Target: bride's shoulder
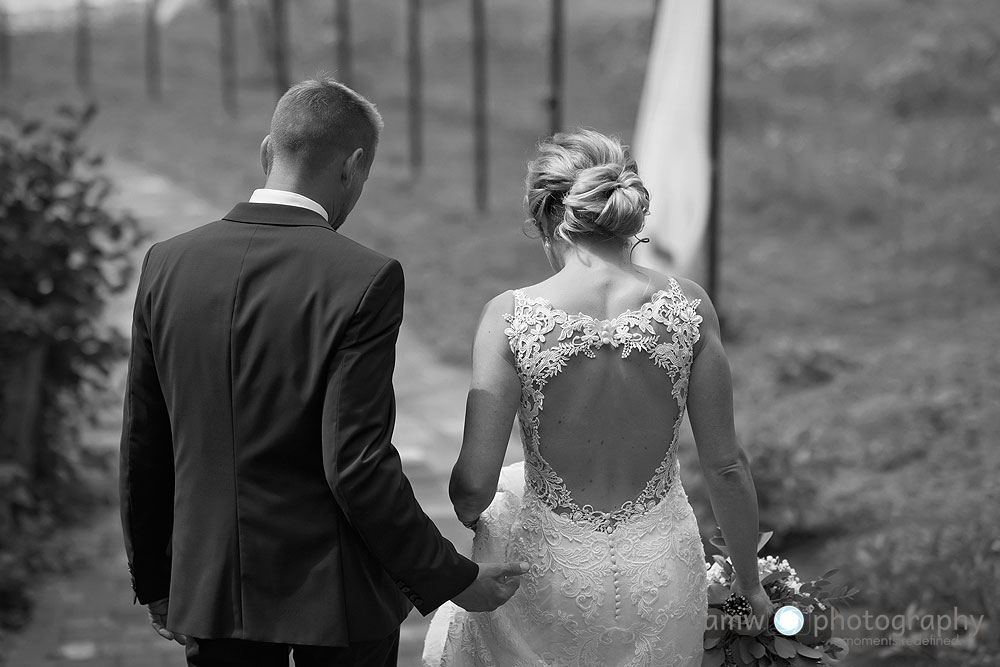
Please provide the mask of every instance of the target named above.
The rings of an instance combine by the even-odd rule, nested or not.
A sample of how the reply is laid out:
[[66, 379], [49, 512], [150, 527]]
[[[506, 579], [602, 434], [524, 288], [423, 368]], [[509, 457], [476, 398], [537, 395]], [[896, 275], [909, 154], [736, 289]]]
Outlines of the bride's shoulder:
[[[512, 353], [508, 343], [508, 328], [514, 316], [515, 306], [514, 290], [508, 290], [489, 300], [483, 307], [476, 330], [473, 359], [482, 358], [496, 357], [505, 359], [513, 365]], [[485, 356], [482, 352], [489, 352]]]
[[506, 290], [486, 302], [481, 312], [479, 320], [479, 327], [481, 328], [485, 325], [491, 328], [503, 325], [506, 326], [507, 319], [512, 316], [515, 310], [515, 292], [518, 290]]
[[685, 299], [689, 301], [697, 301], [703, 304], [707, 307], [712, 307], [712, 302], [706, 290], [698, 283], [694, 281], [680, 276], [672, 278], [678, 285]]
[[490, 314], [504, 316], [513, 314], [516, 307], [518, 298], [525, 299], [529, 299], [534, 298], [528, 295], [531, 294], [544, 293], [550, 280], [546, 280], [539, 283], [506, 290], [494, 297], [485, 304], [483, 311], [484, 316]]
[[711, 329], [718, 328], [718, 316], [714, 306], [707, 292], [700, 284], [693, 280], [679, 276], [670, 275], [653, 270], [646, 267], [639, 267], [643, 273], [646, 273], [650, 281], [658, 289], [669, 293], [679, 291], [681, 298], [690, 303], [695, 304], [696, 311], [702, 318], [702, 327]]
[[517, 314], [518, 304], [538, 298], [529, 296], [528, 292], [535, 293], [536, 288], [544, 288], [546, 281], [538, 284], [506, 290], [492, 298], [484, 305], [480, 317], [480, 326], [501, 322], [505, 327]]
[[679, 276], [663, 273], [644, 266], [636, 266], [644, 274], [656, 290], [668, 292], [679, 291], [681, 296], [688, 301], [698, 301], [711, 307], [711, 301], [705, 289], [695, 281]]
[[515, 293], [519, 290], [509, 289], [495, 296], [484, 304], [483, 313], [485, 314], [489, 312], [493, 313], [510, 314], [513, 310], [515, 299]]

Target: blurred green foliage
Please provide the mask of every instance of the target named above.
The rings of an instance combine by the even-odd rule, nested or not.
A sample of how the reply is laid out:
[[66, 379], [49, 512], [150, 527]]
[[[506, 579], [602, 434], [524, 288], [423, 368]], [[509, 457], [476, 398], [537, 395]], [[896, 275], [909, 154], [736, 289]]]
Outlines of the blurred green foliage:
[[96, 113], [95, 106], [79, 109], [61, 107], [53, 120], [44, 122], [0, 109], [0, 628], [22, 624], [30, 603], [24, 589], [35, 573], [57, 564], [61, 557], [43, 549], [43, 540], [53, 526], [76, 515], [88, 505], [85, 458], [77, 443], [77, 427], [90, 413], [88, 397], [106, 383], [113, 363], [122, 359], [127, 347], [124, 336], [99, 321], [107, 298], [125, 289], [134, 268], [130, 254], [142, 237], [134, 218], [107, 207], [111, 184], [100, 172], [101, 159], [85, 148], [79, 138]]
[[[1000, 498], [995, 495], [984, 497], [982, 505], [970, 507], [951, 524], [932, 524], [919, 529], [899, 530], [878, 534], [857, 544], [855, 559], [848, 566], [852, 578], [857, 582], [866, 603], [874, 609], [886, 609], [909, 616], [960, 614], [984, 619], [978, 632], [960, 632], [956, 642], [948, 645], [913, 642], [908, 646], [900, 644], [885, 652], [883, 657], [904, 657], [913, 665], [964, 664], [993, 664], [1000, 651], [1000, 606], [996, 586], [1000, 579], [1000, 540], [995, 532], [1000, 520]], [[915, 628], [905, 635], [910, 640], [936, 636], [940, 630]], [[946, 630], [941, 635], [948, 636], [952, 633]]]
[[80, 143], [80, 134], [97, 113], [93, 105], [79, 112], [66, 106], [59, 108], [58, 121], [47, 125], [37, 120], [26, 120], [10, 112], [0, 112], [0, 356], [16, 355], [35, 345], [47, 345], [46, 384], [56, 391], [75, 391], [93, 378], [92, 370], [106, 376], [110, 363], [121, 356], [125, 340], [112, 330], [103, 330], [97, 320], [107, 297], [126, 288], [132, 269], [129, 253], [141, 239], [136, 222], [129, 214], [112, 212], [105, 205], [112, 185], [99, 171], [102, 158], [90, 154]]

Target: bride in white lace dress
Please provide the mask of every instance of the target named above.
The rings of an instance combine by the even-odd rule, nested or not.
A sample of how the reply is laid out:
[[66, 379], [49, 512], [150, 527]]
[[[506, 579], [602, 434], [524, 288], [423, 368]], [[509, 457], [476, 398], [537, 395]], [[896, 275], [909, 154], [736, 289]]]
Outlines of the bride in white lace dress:
[[[630, 252], [648, 209], [648, 196], [629, 153], [618, 141], [588, 129], [544, 141], [527, 177], [527, 206], [555, 275], [536, 285], [502, 294], [485, 306], [476, 336], [463, 446], [451, 480], [451, 496], [460, 520], [476, 530], [472, 557], [478, 561], [527, 561], [531, 567], [511, 601], [492, 613], [469, 613], [449, 603], [437, 612], [425, 643], [424, 664], [432, 667], [700, 666], [707, 608], [704, 551], [695, 519], [679, 477], [676, 438], [687, 407], [718, 523], [731, 550], [741, 590], [759, 616], [771, 609], [758, 580], [755, 554], [758, 525], [756, 498], [747, 461], [734, 432], [730, 370], [720, 341], [717, 317], [705, 292], [695, 283], [662, 275], [631, 263]], [[514, 412], [520, 425], [525, 462], [501, 469]]]

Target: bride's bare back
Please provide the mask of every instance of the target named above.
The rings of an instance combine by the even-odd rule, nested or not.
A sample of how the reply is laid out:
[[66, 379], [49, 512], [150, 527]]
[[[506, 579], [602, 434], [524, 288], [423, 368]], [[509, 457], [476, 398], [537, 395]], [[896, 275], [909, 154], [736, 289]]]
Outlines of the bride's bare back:
[[522, 389], [522, 404], [519, 415], [527, 450], [537, 455], [543, 485], [554, 488], [552, 507], [556, 512], [606, 515], [608, 524], [627, 518], [631, 511], [656, 502], [667, 471], [681, 418], [689, 368], [698, 335], [697, 301], [687, 301], [677, 280], [638, 269], [597, 286], [555, 278], [512, 294], [507, 335]]
[[540, 453], [562, 478], [576, 502], [581, 505], [589, 504], [597, 510], [610, 513], [638, 495], [664, 458], [671, 441], [673, 423], [678, 413], [676, 405], [670, 398], [671, 384], [668, 376], [638, 354], [622, 360], [618, 350], [606, 346], [597, 351], [594, 360], [578, 359], [571, 361], [563, 371], [549, 382], [545, 390], [545, 409], [540, 415]]

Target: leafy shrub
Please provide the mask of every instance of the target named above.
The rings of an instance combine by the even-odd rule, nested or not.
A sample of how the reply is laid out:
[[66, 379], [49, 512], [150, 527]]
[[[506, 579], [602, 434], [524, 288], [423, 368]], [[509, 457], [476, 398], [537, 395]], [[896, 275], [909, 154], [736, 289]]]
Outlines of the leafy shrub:
[[777, 549], [788, 549], [813, 538], [829, 529], [825, 522], [827, 518], [818, 506], [819, 482], [811, 471], [804, 468], [799, 456], [802, 449], [777, 441], [773, 438], [756, 436], [746, 445], [752, 459], [751, 467], [759, 505], [760, 526], [774, 532], [773, 547]]
[[852, 572], [868, 604], [897, 613], [916, 614], [949, 614], [956, 610], [963, 615], [984, 618], [983, 628], [976, 634], [967, 634], [951, 645], [896, 647], [890, 653], [907, 652], [913, 664], [994, 664], [977, 661], [981, 658], [992, 660], [1000, 653], [1000, 603], [996, 596], [996, 584], [1000, 579], [1000, 501], [995, 493], [993, 498], [985, 498], [980, 506], [971, 508], [966, 516], [956, 516], [953, 523], [924, 530], [912, 527], [876, 535], [858, 546]]
[[24, 583], [49, 565], [41, 547], [52, 526], [79, 516], [90, 497], [77, 436], [81, 421], [92, 414], [90, 397], [105, 385], [113, 363], [124, 357], [127, 342], [121, 334], [99, 321], [107, 298], [125, 289], [133, 270], [131, 252], [142, 238], [134, 217], [107, 208], [110, 181], [100, 173], [101, 159], [82, 146], [81, 135], [97, 111], [91, 106], [79, 111], [65, 107], [47, 124], [0, 109], [0, 610], [0, 628], [20, 625], [29, 609]]
[[[85, 391], [101, 385], [113, 363], [126, 352], [126, 340], [116, 331], [101, 324], [99, 318], [108, 298], [126, 288], [133, 269], [130, 253], [141, 239], [136, 221], [130, 215], [111, 211], [105, 204], [112, 185], [99, 171], [102, 160], [82, 147], [79, 137], [97, 111], [92, 105], [79, 113], [68, 107], [60, 108], [57, 122], [46, 124], [36, 120], [25, 120], [11, 112], [0, 112], [0, 382], [25, 382], [31, 378], [9, 378], [11, 368], [20, 368], [25, 357], [41, 349], [40, 414], [35, 435], [38, 449], [53, 449], [65, 435], [65, 428], [84, 403]], [[33, 480], [54, 469], [28, 469]], [[0, 412], [0, 423], [23, 416]], [[34, 463], [52, 463], [44, 455]]]
[[776, 351], [772, 353], [776, 367], [776, 378], [783, 389], [799, 390], [828, 384], [841, 374], [855, 370], [861, 365], [840, 349], [837, 344], [829, 340], [820, 340], [798, 345], [786, 343], [780, 345]]

